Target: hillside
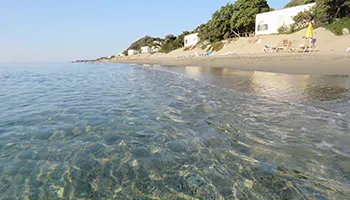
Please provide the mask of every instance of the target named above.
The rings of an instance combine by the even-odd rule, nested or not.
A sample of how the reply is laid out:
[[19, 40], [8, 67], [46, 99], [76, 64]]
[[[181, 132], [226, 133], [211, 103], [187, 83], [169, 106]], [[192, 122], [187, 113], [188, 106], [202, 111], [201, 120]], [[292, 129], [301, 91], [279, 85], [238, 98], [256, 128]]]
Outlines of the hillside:
[[131, 44], [127, 49], [127, 50], [132, 49], [140, 50], [142, 48], [140, 47], [147, 46], [153, 46], [155, 41], [159, 42], [163, 42], [163, 39], [159, 38], [149, 37], [151, 36], [147, 36], [143, 37]]
[[287, 4], [286, 4], [284, 8], [287, 8], [301, 5], [309, 3], [315, 2], [315, 0], [292, 0]]

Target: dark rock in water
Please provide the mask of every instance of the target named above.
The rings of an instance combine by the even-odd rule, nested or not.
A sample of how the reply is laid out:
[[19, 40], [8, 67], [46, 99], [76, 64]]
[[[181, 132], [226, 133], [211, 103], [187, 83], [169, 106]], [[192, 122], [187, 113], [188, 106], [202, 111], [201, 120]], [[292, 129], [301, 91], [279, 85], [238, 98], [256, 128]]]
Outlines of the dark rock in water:
[[94, 135], [85, 135], [80, 138], [78, 139], [82, 141], [90, 142], [98, 140]]
[[186, 144], [184, 142], [178, 141], [172, 141], [168, 143], [167, 146], [171, 151], [179, 153], [185, 152], [187, 151]]
[[93, 192], [91, 185], [90, 186], [89, 182], [81, 180], [80, 181], [79, 179], [75, 181], [75, 185], [76, 185], [74, 192], [75, 190], [75, 194], [74, 194], [76, 198], [81, 198], [88, 199], [88, 198]]
[[33, 134], [33, 137], [36, 139], [42, 140], [46, 140], [50, 138], [53, 134], [54, 133], [50, 130], [45, 130], [47, 131], [36, 132], [38, 133]]
[[77, 128], [74, 128], [72, 132], [75, 136], [77, 136], [83, 134], [83, 131]]
[[47, 148], [43, 148], [45, 149], [41, 149], [37, 154], [36, 153], [35, 160], [48, 160], [50, 156], [51, 153], [49, 149]]
[[23, 160], [30, 160], [34, 159], [35, 156], [35, 152], [30, 150], [28, 150], [20, 152], [17, 156], [18, 159]]
[[143, 157], [147, 157], [149, 156], [149, 152], [147, 148], [143, 147], [138, 147], [136, 148], [132, 151], [132, 153], [133, 155], [138, 158]]
[[138, 133], [134, 133], [133, 135], [138, 138], [143, 139], [152, 137], [151, 136], [151, 135], [147, 133], [137, 132]]
[[134, 141], [136, 140], [132, 141], [131, 140], [130, 144], [136, 147], [140, 147], [144, 145], [142, 142], [138, 141]]
[[89, 146], [85, 151], [86, 154], [94, 154], [98, 152], [103, 149], [104, 149], [104, 146], [101, 144], [93, 144]]
[[104, 140], [106, 143], [106, 144], [110, 145], [114, 144], [118, 141], [121, 140], [121, 137], [116, 134], [111, 134], [107, 136], [104, 138]]

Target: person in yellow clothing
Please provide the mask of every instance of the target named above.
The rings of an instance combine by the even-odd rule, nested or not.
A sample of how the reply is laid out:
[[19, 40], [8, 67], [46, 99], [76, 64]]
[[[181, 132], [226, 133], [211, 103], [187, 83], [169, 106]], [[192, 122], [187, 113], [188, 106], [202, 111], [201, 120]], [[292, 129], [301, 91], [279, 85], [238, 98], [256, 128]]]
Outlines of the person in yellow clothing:
[[310, 53], [312, 51], [313, 43], [313, 19], [310, 19], [310, 20], [306, 33], [305, 38], [309, 39], [309, 49]]

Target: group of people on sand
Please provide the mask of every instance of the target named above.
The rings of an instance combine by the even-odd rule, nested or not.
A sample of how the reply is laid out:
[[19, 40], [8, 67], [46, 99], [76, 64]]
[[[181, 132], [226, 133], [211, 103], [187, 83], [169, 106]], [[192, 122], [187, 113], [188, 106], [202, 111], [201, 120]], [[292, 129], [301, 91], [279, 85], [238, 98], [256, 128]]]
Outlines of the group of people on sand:
[[[314, 38], [313, 31], [313, 22], [314, 24], [313, 18], [310, 18], [309, 21], [307, 30], [305, 36], [303, 36], [303, 38], [308, 40], [308, 44], [302, 44], [298, 46], [301, 48], [302, 52], [307, 52], [305, 51], [312, 52], [316, 41], [316, 38]], [[266, 53], [269, 52], [276, 52], [288, 50], [288, 51], [292, 51], [292, 52], [296, 50], [296, 48], [292, 48], [292, 42], [287, 39], [282, 39], [278, 47], [272, 47], [266, 44], [265, 43], [263, 51]]]
[[[308, 26], [305, 36], [303, 36], [303, 38], [308, 40], [308, 44], [305, 44], [299, 45], [303, 52], [312, 52], [316, 42], [316, 38], [314, 37], [313, 30], [314, 18], [310, 16]], [[286, 50], [295, 51], [295, 48], [292, 48], [291, 45], [292, 45], [291, 41], [285, 39], [281, 41], [281, 45], [283, 45], [283, 47], [272, 47], [268, 45], [265, 44], [264, 49], [263, 49], [265, 53], [270, 52], [278, 51], [282, 50]], [[348, 48], [347, 48], [346, 52], [350, 53], [350, 47]]]

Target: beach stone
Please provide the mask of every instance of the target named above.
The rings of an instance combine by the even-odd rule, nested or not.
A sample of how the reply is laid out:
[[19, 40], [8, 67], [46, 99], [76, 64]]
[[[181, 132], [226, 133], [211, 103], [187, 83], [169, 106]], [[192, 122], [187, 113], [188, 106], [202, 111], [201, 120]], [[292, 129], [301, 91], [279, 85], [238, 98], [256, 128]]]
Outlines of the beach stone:
[[121, 139], [121, 137], [116, 134], [111, 134], [107, 136], [104, 138], [104, 141], [109, 145], [116, 144], [118, 140], [119, 142]]
[[46, 140], [50, 138], [53, 134], [53, 133], [48, 131], [44, 131], [42, 132], [38, 132], [34, 134], [33, 135], [34, 138], [40, 140]]
[[350, 32], [349, 28], [344, 28], [342, 31], [343, 35], [349, 35], [350, 33]]
[[4, 146], [7, 147], [17, 146], [16, 145], [16, 143], [8, 143]]
[[147, 148], [143, 147], [138, 147], [136, 148], [132, 151], [132, 153], [136, 158], [144, 157], [148, 157], [149, 156], [149, 152]]
[[186, 144], [184, 142], [178, 141], [172, 141], [168, 143], [167, 146], [171, 151], [179, 153], [185, 152], [187, 151]]
[[72, 133], [76, 136], [79, 135], [83, 134], [83, 131], [77, 128], [73, 129]]
[[20, 152], [17, 156], [18, 159], [23, 160], [32, 160], [35, 156], [35, 152], [30, 150], [25, 150], [27, 151]]
[[104, 146], [101, 144], [93, 144], [89, 146], [85, 151], [86, 154], [94, 154], [102, 150], [103, 148], [104, 150]]

